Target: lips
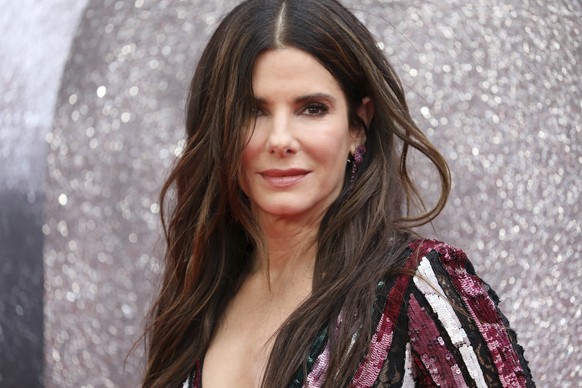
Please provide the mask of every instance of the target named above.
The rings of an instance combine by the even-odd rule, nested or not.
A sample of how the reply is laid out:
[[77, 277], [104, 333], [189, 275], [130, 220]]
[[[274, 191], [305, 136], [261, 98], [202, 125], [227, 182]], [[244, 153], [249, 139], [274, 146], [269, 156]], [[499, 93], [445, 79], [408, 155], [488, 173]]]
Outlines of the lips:
[[298, 183], [306, 177], [310, 172], [310, 171], [302, 169], [271, 169], [260, 172], [260, 174], [267, 182], [273, 186], [281, 188], [289, 187]]

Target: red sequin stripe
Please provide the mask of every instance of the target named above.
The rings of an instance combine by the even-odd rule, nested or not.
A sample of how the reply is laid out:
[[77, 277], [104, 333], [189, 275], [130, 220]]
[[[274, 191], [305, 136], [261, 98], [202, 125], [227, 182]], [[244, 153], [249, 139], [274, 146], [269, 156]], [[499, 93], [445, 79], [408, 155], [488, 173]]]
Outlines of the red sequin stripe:
[[[369, 350], [364, 360], [360, 365], [350, 385], [351, 388], [365, 388], [372, 387], [375, 383], [387, 358], [391, 346], [394, 333], [394, 325], [397, 320], [403, 306], [404, 294], [411, 280], [410, 276], [399, 276], [396, 282], [389, 292], [385, 308], [376, 330], [372, 338]], [[423, 257], [415, 258], [411, 256], [405, 264], [405, 268], [414, 271], [418, 265], [419, 260]]]
[[201, 379], [201, 362], [202, 361], [198, 360], [195, 365], [194, 372], [191, 377], [192, 377], [191, 384], [189, 385], [193, 388], [201, 388], [202, 384]]
[[433, 242], [434, 249], [438, 252], [443, 266], [449, 274], [454, 285], [464, 302], [466, 308], [473, 318], [488, 347], [499, 375], [500, 380], [504, 387], [526, 387], [526, 381], [517, 355], [514, 351], [505, 327], [494, 302], [488, 294], [481, 279], [477, 276], [467, 273], [468, 259], [464, 252], [458, 249], [439, 242]]
[[409, 331], [411, 347], [414, 357], [416, 358], [415, 363], [419, 366], [419, 361], [430, 375], [433, 383], [439, 386], [445, 386], [449, 385], [454, 381], [456, 387], [462, 387], [467, 386], [460, 369], [453, 354], [448, 350], [434, 321], [420, 305], [414, 295], [411, 295], [409, 303]]
[[430, 252], [434, 250], [438, 251], [437, 247], [440, 245], [446, 245], [441, 242], [436, 240], [424, 239], [420, 239], [414, 241], [409, 244], [409, 246], [413, 251], [410, 258], [414, 258], [415, 262], [415, 266], [411, 269], [415, 270], [422, 259], [425, 256]]

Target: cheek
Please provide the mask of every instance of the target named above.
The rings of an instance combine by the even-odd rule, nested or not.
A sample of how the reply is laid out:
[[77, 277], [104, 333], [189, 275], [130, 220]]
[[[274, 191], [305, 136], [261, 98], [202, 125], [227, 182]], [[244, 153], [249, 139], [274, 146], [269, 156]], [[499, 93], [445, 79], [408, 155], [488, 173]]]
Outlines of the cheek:
[[256, 122], [248, 131], [246, 138], [245, 146], [242, 152], [242, 159], [243, 167], [253, 162], [257, 157], [261, 149], [264, 142], [263, 135], [261, 135], [260, 128], [257, 128]]
[[238, 180], [241, 188], [243, 192], [247, 195], [249, 195], [250, 181], [254, 171], [257, 158], [259, 154], [258, 150], [256, 146], [251, 140], [247, 144], [242, 153], [241, 158], [241, 168]]
[[247, 173], [247, 170], [251, 169], [256, 162], [258, 158], [260, 153], [259, 148], [252, 138], [247, 144], [243, 150], [241, 162], [242, 164], [243, 173]]
[[335, 128], [333, 132], [330, 132], [326, 138], [319, 141], [320, 146], [328, 151], [326, 153], [328, 160], [334, 160], [335, 162], [343, 165], [347, 160], [353, 147], [354, 141], [352, 133], [345, 125], [345, 123], [340, 123], [343, 125], [338, 125], [338, 128]]

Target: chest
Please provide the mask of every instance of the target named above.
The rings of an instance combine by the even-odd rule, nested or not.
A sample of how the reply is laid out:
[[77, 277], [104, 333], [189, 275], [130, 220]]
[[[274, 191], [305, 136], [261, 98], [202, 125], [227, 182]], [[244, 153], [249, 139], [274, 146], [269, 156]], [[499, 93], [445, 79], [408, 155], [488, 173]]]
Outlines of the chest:
[[202, 369], [203, 387], [207, 388], [231, 386], [244, 387], [259, 387], [275, 338], [275, 333], [279, 326], [257, 322], [253, 325], [247, 322], [237, 322], [233, 325], [225, 326], [218, 332], [205, 356]]
[[307, 296], [309, 290], [277, 297], [256, 292], [243, 288], [231, 302], [226, 311], [205, 356], [202, 368], [202, 387], [209, 388], [231, 386], [252, 388], [259, 387], [279, 329], [292, 313]]

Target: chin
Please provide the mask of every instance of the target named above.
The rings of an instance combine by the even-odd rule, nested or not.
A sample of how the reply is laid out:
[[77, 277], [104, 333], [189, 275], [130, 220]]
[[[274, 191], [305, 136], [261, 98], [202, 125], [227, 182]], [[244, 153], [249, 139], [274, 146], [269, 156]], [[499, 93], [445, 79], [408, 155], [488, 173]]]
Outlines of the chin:
[[282, 203], [276, 203], [266, 204], [265, 206], [257, 207], [260, 213], [269, 217], [274, 217], [280, 219], [287, 219], [291, 220], [296, 219], [308, 219], [317, 218], [325, 212], [326, 207], [322, 210], [320, 206], [307, 206], [307, 204], [293, 204], [289, 202]]
[[300, 208], [295, 207], [288, 204], [283, 204], [285, 205], [267, 207], [262, 209], [264, 213], [271, 215], [281, 217], [286, 217], [291, 218], [302, 215], [306, 212], [306, 209]]

